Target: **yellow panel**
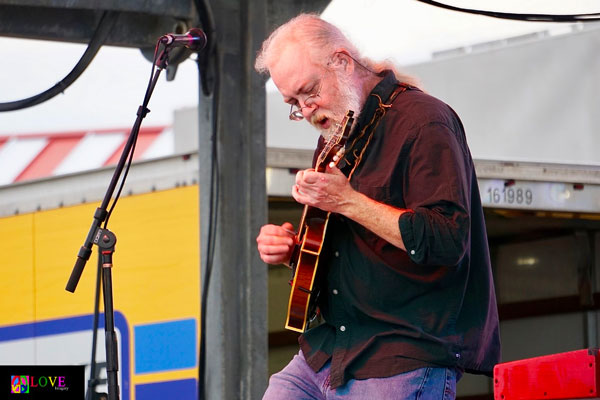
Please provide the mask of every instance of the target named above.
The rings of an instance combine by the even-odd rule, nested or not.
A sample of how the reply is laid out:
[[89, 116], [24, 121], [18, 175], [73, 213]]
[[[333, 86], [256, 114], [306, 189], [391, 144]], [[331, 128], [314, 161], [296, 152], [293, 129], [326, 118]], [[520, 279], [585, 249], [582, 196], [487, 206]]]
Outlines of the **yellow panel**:
[[34, 296], [33, 239], [33, 214], [26, 214], [12, 217], [0, 218], [0, 252], [2, 261], [0, 263], [0, 325], [9, 325], [30, 322], [35, 319]]
[[34, 246], [36, 277], [36, 300], [37, 320], [44, 320], [93, 313], [93, 308], [96, 272], [95, 274], [96, 261], [94, 254], [88, 262], [74, 294], [66, 291], [65, 287], [75, 262], [78, 251], [85, 239], [91, 223], [95, 205], [88, 204], [34, 213], [34, 223], [35, 231]]
[[[112, 272], [115, 309], [124, 313], [130, 326], [143, 323], [185, 318], [197, 318], [199, 314], [199, 241], [198, 186], [182, 188], [121, 198], [110, 220], [108, 228], [116, 234], [117, 240]], [[36, 255], [38, 267], [37, 286], [38, 297], [37, 308], [39, 320], [92, 312], [96, 267], [97, 247], [88, 263], [74, 295], [64, 290], [77, 253], [89, 228], [96, 205], [84, 205], [38, 213], [36, 220]]]
[[[199, 320], [200, 308], [199, 208], [198, 185], [127, 197], [120, 199], [107, 227], [117, 235], [117, 242], [113, 260], [112, 276], [114, 308], [124, 314], [127, 320], [131, 341], [129, 355], [132, 399], [136, 383], [161, 380], [170, 377], [197, 377], [197, 368], [171, 373], [157, 373], [150, 376], [135, 375], [135, 347], [133, 331], [134, 325], [189, 318]], [[93, 310], [98, 248], [94, 248], [75, 293], [71, 294], [64, 289], [78, 252], [89, 229], [97, 203], [36, 213], [35, 225], [36, 229], [35, 250], [37, 269], [37, 292], [36, 303], [38, 320], [61, 318], [74, 315], [91, 314]]]
[[[115, 310], [124, 314], [129, 327], [130, 349], [128, 356], [130, 361], [131, 399], [136, 384], [154, 381], [197, 377], [197, 368], [148, 374], [135, 375], [134, 338], [133, 329], [136, 325], [192, 318], [199, 322], [200, 306], [199, 204], [198, 185], [120, 198], [108, 228], [117, 235], [116, 250], [113, 259], [113, 293]], [[100, 203], [91, 203], [0, 219], [0, 253], [3, 257], [0, 267], [0, 326], [63, 318], [93, 313], [98, 248], [94, 247], [92, 256], [88, 262], [74, 294], [66, 291], [65, 287], [76, 259], [77, 254], [89, 230], [94, 212]]]
[[135, 309], [135, 323], [139, 323], [199, 316], [200, 309], [199, 300], [200, 269], [199, 252], [200, 241], [199, 237], [198, 186], [138, 196], [123, 204], [118, 204], [118, 209], [111, 219], [110, 228], [117, 234], [118, 242], [114, 259], [115, 267], [113, 271], [115, 291], [119, 301]]

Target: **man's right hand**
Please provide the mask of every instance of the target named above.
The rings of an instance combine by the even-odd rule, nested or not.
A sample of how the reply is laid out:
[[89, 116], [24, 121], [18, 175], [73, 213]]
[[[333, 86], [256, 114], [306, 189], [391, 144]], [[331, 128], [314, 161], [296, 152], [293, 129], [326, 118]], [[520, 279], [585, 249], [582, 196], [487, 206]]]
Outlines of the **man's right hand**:
[[295, 242], [295, 235], [293, 225], [289, 221], [280, 226], [271, 224], [265, 225], [261, 228], [260, 232], [256, 240], [261, 259], [266, 263], [271, 264], [289, 264], [291, 255]]

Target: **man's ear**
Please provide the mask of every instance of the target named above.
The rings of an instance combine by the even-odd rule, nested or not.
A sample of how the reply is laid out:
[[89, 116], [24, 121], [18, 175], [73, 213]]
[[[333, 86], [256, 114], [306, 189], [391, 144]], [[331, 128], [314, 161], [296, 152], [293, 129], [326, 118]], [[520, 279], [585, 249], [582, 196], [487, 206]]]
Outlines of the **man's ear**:
[[346, 72], [352, 73], [354, 69], [354, 61], [347, 51], [344, 49], [340, 49], [335, 52], [333, 56], [332, 62], [332, 66], [342, 69]]

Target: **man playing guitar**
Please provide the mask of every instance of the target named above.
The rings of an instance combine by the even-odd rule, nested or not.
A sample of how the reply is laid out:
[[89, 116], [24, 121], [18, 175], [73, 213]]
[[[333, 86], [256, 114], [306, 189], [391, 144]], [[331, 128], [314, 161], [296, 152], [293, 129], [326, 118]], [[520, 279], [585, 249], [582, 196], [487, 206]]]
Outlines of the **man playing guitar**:
[[[322, 210], [326, 217], [303, 219], [297, 232], [291, 223], [263, 226], [257, 238], [259, 255], [268, 264], [301, 264], [313, 254], [323, 278], [320, 287], [302, 287], [297, 291], [313, 294], [320, 289], [317, 304], [325, 322], [304, 332], [300, 337], [300, 351], [282, 371], [272, 376], [264, 399], [380, 398], [385, 399], [425, 398], [438, 399], [454, 398], [456, 382], [464, 372], [489, 374], [499, 360], [500, 348], [497, 310], [483, 213], [474, 168], [461, 121], [449, 106], [416, 88], [410, 77], [399, 74], [390, 63], [377, 63], [362, 57], [353, 44], [334, 26], [313, 15], [303, 14], [282, 25], [264, 43], [255, 63], [257, 71], [269, 74], [290, 108], [290, 120], [305, 120], [323, 132], [316, 153], [316, 161], [331, 142], [328, 134], [347, 119], [349, 110], [353, 111], [355, 122], [340, 152], [324, 165], [298, 172], [292, 194], [296, 201], [312, 209]], [[299, 256], [299, 248], [306, 248], [305, 228], [319, 227], [322, 219], [327, 229], [321, 244]], [[303, 332], [307, 327], [302, 321], [289, 328]]]

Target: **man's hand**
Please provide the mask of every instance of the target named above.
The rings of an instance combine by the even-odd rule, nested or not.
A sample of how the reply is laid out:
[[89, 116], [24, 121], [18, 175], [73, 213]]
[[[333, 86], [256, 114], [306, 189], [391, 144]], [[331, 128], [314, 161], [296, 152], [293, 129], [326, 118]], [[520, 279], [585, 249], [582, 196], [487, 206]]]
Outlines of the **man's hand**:
[[342, 215], [356, 222], [393, 245], [401, 249], [406, 250], [398, 225], [399, 216], [408, 210], [393, 207], [370, 198], [352, 188], [345, 175], [334, 165], [329, 165], [325, 173], [318, 173], [311, 169], [297, 172], [296, 183], [292, 191], [293, 198], [300, 203]]
[[271, 224], [265, 225], [261, 228], [259, 235], [256, 239], [257, 243], [257, 247], [261, 258], [265, 263], [272, 264], [289, 264], [291, 255], [295, 242], [295, 235], [293, 225], [287, 222], [280, 226]]
[[327, 211], [344, 214], [344, 207], [348, 206], [352, 196], [357, 193], [350, 185], [345, 175], [335, 166], [332, 165], [327, 168], [327, 173], [321, 173], [317, 172], [313, 169], [299, 171], [296, 176], [296, 183], [292, 190], [292, 195], [297, 202]]

